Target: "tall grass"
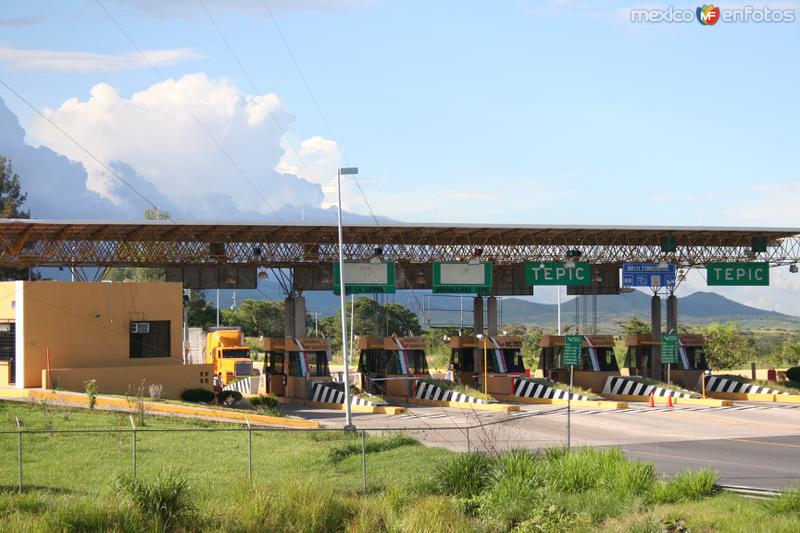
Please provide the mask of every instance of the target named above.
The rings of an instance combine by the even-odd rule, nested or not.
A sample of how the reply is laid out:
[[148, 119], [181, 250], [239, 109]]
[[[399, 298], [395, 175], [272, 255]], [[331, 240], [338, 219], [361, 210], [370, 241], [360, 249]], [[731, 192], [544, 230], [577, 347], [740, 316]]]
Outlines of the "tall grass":
[[678, 473], [671, 479], [666, 481], [660, 480], [653, 485], [648, 497], [648, 501], [661, 504], [683, 502], [699, 500], [713, 495], [716, 490], [716, 484], [718, 480], [717, 471], [707, 468], [694, 471], [686, 470]]
[[785, 490], [776, 498], [765, 503], [766, 508], [772, 513], [779, 514], [792, 514], [800, 516], [800, 488], [792, 488]]
[[464, 498], [470, 498], [476, 496], [490, 484], [493, 467], [493, 459], [487, 455], [479, 453], [468, 453], [455, 456], [436, 467], [430, 487], [437, 493], [458, 496]]
[[[390, 450], [405, 446], [415, 446], [420, 444], [416, 439], [400, 433], [396, 433], [386, 436], [370, 437], [366, 437], [365, 448], [367, 454]], [[362, 454], [362, 444], [360, 436], [356, 436], [328, 449], [328, 460], [333, 463], [338, 463], [350, 456]]]
[[196, 510], [191, 497], [190, 487], [187, 479], [176, 470], [161, 470], [153, 480], [146, 480], [140, 477], [134, 478], [127, 475], [118, 478], [117, 485], [117, 492], [127, 498], [142, 514], [152, 519], [156, 522], [157, 527], [168, 530], [175, 526], [187, 522], [192, 516]]

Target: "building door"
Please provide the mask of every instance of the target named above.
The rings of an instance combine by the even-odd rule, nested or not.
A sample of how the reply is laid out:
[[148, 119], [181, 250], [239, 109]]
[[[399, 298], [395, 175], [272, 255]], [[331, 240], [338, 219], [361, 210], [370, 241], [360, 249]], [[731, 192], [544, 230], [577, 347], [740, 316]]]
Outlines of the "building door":
[[9, 384], [15, 383], [15, 378], [16, 374], [15, 363], [16, 356], [15, 351], [16, 346], [15, 331], [15, 322], [5, 321], [0, 323], [0, 361], [9, 361]]

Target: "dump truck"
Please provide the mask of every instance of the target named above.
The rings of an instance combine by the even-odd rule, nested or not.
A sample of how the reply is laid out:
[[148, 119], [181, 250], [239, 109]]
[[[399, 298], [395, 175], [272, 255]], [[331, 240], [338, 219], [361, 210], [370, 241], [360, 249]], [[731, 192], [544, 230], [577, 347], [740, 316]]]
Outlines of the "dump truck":
[[207, 332], [205, 342], [206, 364], [213, 364], [213, 372], [215, 376], [221, 373], [222, 384], [226, 385], [238, 379], [251, 376], [253, 369], [253, 364], [250, 354], [250, 349], [244, 345], [243, 335], [240, 328], [212, 328]]

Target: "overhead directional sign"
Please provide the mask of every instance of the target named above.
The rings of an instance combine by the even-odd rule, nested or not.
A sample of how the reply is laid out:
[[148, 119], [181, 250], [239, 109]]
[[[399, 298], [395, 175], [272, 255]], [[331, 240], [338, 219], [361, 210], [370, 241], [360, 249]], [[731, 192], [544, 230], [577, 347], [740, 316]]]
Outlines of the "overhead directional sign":
[[718, 262], [707, 264], [707, 284], [710, 286], [769, 286], [769, 263], [765, 262], [743, 263], [744, 262], [730, 263], [725, 263]]
[[435, 262], [433, 266], [433, 276], [432, 293], [445, 293], [491, 295], [493, 288], [493, 265], [489, 263], [466, 263], [462, 262], [446, 263]]
[[661, 333], [661, 364], [678, 364], [680, 361], [678, 347], [678, 333]]
[[[344, 264], [345, 294], [395, 293], [395, 263], [391, 262], [372, 263], [368, 262], [349, 262]], [[339, 263], [334, 263], [334, 279], [333, 292], [338, 295], [340, 291]]]
[[565, 366], [580, 366], [581, 362], [581, 357], [583, 336], [573, 335], [567, 335], [565, 338], [565, 342], [563, 362]]
[[635, 287], [666, 287], [670, 288], [674, 287], [676, 278], [676, 267], [674, 263], [623, 263], [622, 268], [622, 284], [624, 288]]
[[526, 282], [530, 285], [545, 285], [588, 286], [592, 284], [591, 267], [588, 262], [576, 262], [573, 268], [567, 268], [564, 262], [526, 262], [525, 269]]

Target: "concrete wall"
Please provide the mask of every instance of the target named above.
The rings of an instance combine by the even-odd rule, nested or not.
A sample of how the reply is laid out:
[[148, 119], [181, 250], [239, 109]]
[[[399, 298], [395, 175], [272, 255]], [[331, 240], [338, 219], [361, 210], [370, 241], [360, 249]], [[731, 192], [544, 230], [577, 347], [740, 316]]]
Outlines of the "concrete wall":
[[[16, 319], [17, 326], [17, 387], [42, 387], [42, 370], [46, 367], [45, 354], [49, 348], [51, 369], [96, 369], [116, 366], [121, 374], [130, 373], [132, 368], [177, 366], [182, 364], [182, 325], [183, 317], [182, 288], [179, 283], [114, 283], [27, 281], [0, 283], [0, 318]], [[130, 321], [170, 320], [170, 357], [130, 358]]]
[[149, 397], [148, 388], [150, 384], [159, 384], [163, 386], [161, 397], [171, 399], [178, 399], [182, 391], [188, 388], [205, 388], [211, 390], [213, 385], [213, 372], [212, 365], [202, 365], [183, 365], [167, 366], [163, 365], [61, 369], [51, 369], [48, 378], [46, 370], [42, 371], [40, 379], [49, 382], [51, 387], [80, 392], [84, 391], [86, 380], [95, 379], [98, 387], [98, 392], [102, 394], [137, 394], [137, 390], [144, 379], [144, 397]]

